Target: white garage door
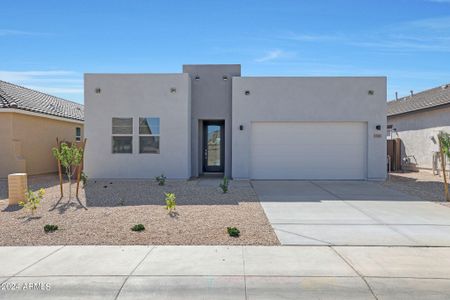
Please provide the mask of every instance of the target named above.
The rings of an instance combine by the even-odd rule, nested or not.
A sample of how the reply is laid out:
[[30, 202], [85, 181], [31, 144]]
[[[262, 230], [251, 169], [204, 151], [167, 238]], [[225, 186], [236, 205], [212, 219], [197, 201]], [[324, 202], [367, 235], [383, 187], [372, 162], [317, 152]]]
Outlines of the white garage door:
[[256, 179], [366, 179], [367, 131], [367, 123], [361, 122], [253, 122], [251, 132], [251, 178]]

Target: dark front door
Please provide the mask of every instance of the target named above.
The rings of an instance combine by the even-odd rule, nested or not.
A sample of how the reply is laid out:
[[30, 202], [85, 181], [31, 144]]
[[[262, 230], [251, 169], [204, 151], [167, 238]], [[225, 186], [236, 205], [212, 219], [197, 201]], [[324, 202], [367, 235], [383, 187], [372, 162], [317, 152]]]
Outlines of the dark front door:
[[203, 172], [223, 172], [224, 170], [224, 121], [203, 121]]

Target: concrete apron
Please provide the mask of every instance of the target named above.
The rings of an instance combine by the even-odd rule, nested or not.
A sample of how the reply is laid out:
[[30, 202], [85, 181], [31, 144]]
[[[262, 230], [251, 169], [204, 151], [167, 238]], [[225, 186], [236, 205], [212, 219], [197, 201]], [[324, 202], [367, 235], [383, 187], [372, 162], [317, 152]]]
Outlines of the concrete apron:
[[45, 246], [41, 247], [0, 247], [0, 277], [2, 282], [1, 299], [59, 299], [63, 298], [82, 299], [301, 299], [446, 299], [450, 296], [450, 248], [392, 247], [341, 247], [319, 246], [264, 247], [256, 246], [68, 246], [62, 247]]
[[450, 208], [432, 202], [422, 201], [416, 197], [386, 188], [376, 182], [358, 181], [251, 181], [264, 210], [280, 241], [284, 245], [342, 245], [417, 246], [450, 246]]

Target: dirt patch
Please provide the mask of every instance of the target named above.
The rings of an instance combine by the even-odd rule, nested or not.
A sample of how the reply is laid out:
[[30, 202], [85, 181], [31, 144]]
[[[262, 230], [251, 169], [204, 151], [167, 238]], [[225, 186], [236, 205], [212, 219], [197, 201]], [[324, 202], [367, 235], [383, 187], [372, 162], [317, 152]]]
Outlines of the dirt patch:
[[[59, 188], [57, 175], [43, 175], [29, 177], [29, 187], [35, 190], [44, 187], [46, 192], [44, 200], [33, 219], [28, 212], [18, 207], [7, 208], [7, 184], [5, 180], [0, 181], [0, 202], [1, 208], [0, 245], [180, 245], [278, 245], [279, 242], [249, 182], [243, 181], [231, 182], [229, 193], [223, 194], [219, 189], [216, 181], [201, 180], [185, 181], [168, 181], [165, 186], [159, 186], [153, 180], [113, 181], [90, 181], [84, 190], [80, 192], [81, 206], [75, 198], [69, 203], [66, 197], [59, 202]], [[174, 192], [177, 197], [177, 215], [170, 216], [164, 206], [164, 192]], [[242, 235], [238, 238], [228, 237], [227, 226], [238, 227]], [[60, 226], [58, 231], [45, 234], [43, 228], [45, 224], [54, 224]], [[147, 230], [140, 232], [134, 232], [129, 228], [141, 222]], [[63, 186], [67, 194], [68, 183]]]

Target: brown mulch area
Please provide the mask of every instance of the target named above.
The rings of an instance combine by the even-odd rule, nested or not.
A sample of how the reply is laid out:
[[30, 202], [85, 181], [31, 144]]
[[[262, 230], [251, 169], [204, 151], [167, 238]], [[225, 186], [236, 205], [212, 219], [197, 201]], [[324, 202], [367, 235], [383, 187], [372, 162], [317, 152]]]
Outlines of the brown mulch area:
[[[85, 189], [80, 191], [80, 200], [87, 210], [82, 207], [74, 197], [69, 203], [66, 196], [57, 204], [60, 197], [57, 176], [52, 174], [28, 177], [29, 187], [36, 190], [42, 187], [47, 191], [42, 204], [33, 218], [25, 209], [15, 206], [7, 208], [7, 180], [0, 180], [0, 245], [147, 245], [151, 244], [158, 245], [279, 245], [279, 242], [253, 190], [247, 181], [230, 182], [230, 191], [224, 195], [218, 188], [218, 180], [168, 181], [165, 186], [158, 186], [154, 180], [106, 181], [96, 181], [90, 180]], [[174, 192], [177, 197], [177, 216], [170, 216], [165, 208], [164, 192]], [[225, 229], [229, 226], [236, 226], [242, 234], [239, 238], [230, 237]], [[43, 227], [46, 223], [59, 225], [59, 230], [52, 233], [44, 233]], [[146, 229], [142, 232], [134, 232], [129, 229], [134, 225], [142, 222]], [[63, 186], [67, 195], [68, 183]]]
[[424, 200], [438, 202], [443, 205], [450, 207], [450, 202], [444, 201], [444, 188], [443, 179], [441, 176], [435, 175], [427, 171], [421, 171], [419, 172], [390, 173], [388, 180], [383, 183], [384, 186], [398, 190], [402, 192], [417, 196]]

